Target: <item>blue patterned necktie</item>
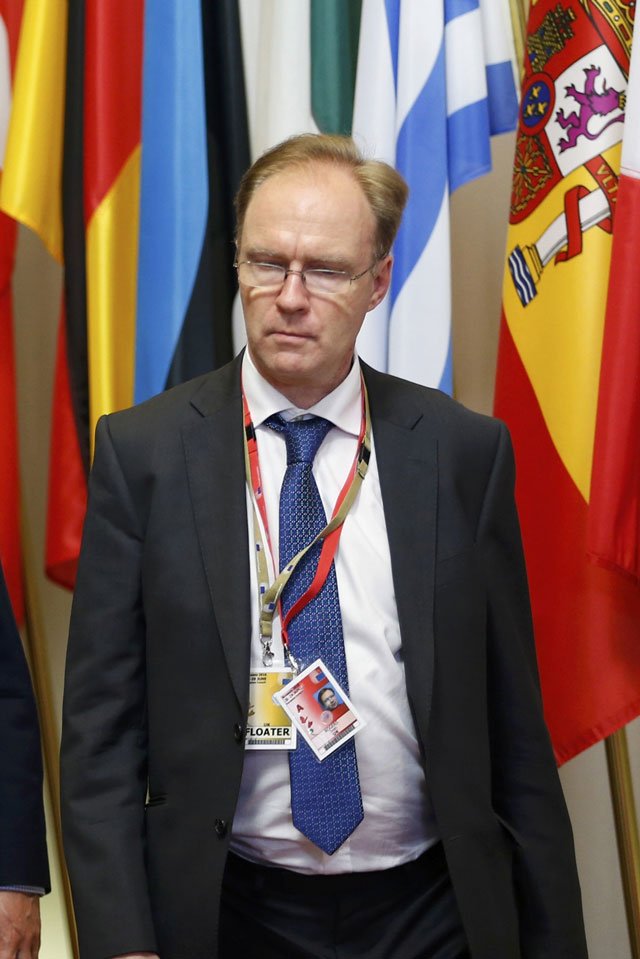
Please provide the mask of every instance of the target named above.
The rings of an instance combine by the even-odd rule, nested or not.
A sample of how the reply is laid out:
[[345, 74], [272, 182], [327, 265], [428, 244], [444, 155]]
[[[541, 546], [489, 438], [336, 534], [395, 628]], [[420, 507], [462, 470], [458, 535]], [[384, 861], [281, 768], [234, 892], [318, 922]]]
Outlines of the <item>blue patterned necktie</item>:
[[[334, 853], [364, 818], [354, 740], [352, 739], [320, 762], [307, 744], [299, 738], [297, 748], [289, 753], [293, 825], [328, 855]], [[312, 470], [313, 458], [332, 424], [325, 419], [314, 417], [288, 422], [277, 414], [266, 421], [269, 427], [284, 434], [287, 452], [287, 466], [280, 494], [279, 560], [281, 569], [325, 527], [327, 520]], [[319, 657], [348, 694], [348, 678], [335, 567], [332, 562], [329, 574], [319, 594], [298, 613], [288, 626], [288, 637], [292, 653], [303, 669]], [[283, 616], [307, 589], [313, 580], [321, 547], [319, 542], [300, 561], [282, 594]]]

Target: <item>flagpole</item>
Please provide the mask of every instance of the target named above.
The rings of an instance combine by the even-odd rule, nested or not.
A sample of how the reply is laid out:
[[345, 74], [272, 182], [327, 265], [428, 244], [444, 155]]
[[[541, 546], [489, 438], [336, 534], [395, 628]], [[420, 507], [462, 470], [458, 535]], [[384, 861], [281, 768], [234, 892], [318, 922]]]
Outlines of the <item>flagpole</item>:
[[623, 727], [605, 740], [606, 751], [619, 857], [632, 959], [640, 959], [640, 848], [636, 813], [630, 767], [626, 728]]
[[509, 4], [511, 16], [512, 29], [516, 58], [516, 62], [519, 66], [520, 72], [520, 81], [522, 80], [526, 43], [526, 38], [528, 11], [529, 4], [528, 0], [509, 0]]
[[59, 790], [58, 741], [51, 688], [49, 662], [43, 637], [42, 618], [33, 558], [33, 552], [28, 524], [23, 505], [21, 520], [21, 533], [25, 598], [25, 634], [27, 648], [40, 722], [44, 763], [54, 821], [55, 837], [61, 874], [69, 931], [74, 959], [79, 959], [79, 949], [75, 924], [70, 883], [65, 863], [62, 841]]

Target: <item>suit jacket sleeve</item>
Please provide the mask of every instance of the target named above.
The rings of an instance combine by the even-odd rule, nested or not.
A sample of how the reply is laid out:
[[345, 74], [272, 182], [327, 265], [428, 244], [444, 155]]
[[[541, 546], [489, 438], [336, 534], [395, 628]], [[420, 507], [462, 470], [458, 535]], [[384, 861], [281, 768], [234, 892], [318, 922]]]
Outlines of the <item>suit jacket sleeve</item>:
[[21, 885], [49, 889], [42, 788], [43, 777], [37, 713], [28, 670], [19, 636], [14, 621], [4, 580], [0, 571], [0, 755], [2, 759], [0, 766], [0, 886]]
[[492, 762], [493, 807], [513, 842], [515, 891], [519, 902], [521, 944], [523, 959], [558, 957], [576, 959], [587, 956], [571, 827], [548, 734], [544, 724], [526, 575], [514, 498], [514, 461], [508, 432], [502, 424], [498, 447], [479, 522], [478, 541], [481, 545], [488, 595], [488, 692]]
[[147, 776], [146, 743], [145, 627], [140, 587], [143, 534], [125, 473], [113, 442], [107, 418], [98, 423], [95, 458], [89, 487], [89, 502], [71, 620], [65, 687], [61, 760], [62, 813], [65, 853], [71, 878], [82, 959], [98, 959], [130, 952], [157, 950], [145, 869], [145, 803]]

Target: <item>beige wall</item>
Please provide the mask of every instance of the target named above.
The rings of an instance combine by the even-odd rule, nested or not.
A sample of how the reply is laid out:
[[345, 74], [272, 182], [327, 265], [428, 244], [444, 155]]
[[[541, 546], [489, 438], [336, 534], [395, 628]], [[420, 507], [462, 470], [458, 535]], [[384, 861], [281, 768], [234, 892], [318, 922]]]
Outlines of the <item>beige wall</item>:
[[[38, 559], [37, 578], [50, 667], [55, 713], [60, 716], [63, 661], [70, 600], [68, 594], [47, 582], [41, 572], [44, 543], [50, 411], [54, 356], [60, 294], [60, 273], [34, 237], [23, 230], [20, 239], [15, 295], [23, 492], [34, 551]], [[484, 412], [491, 411], [500, 304], [500, 295], [510, 188], [513, 137], [507, 136], [494, 140], [494, 173], [461, 189], [453, 199], [454, 333], [457, 397], [468, 405]], [[567, 765], [561, 774], [573, 822], [584, 898], [591, 959], [630, 959], [619, 876], [603, 746], [596, 746]], [[59, 877], [54, 871], [54, 893], [44, 901], [43, 959], [68, 959], [70, 953], [65, 928]], [[631, 754], [638, 755], [640, 728], [636, 722], [630, 729]], [[640, 781], [636, 782], [636, 792], [640, 796]]]

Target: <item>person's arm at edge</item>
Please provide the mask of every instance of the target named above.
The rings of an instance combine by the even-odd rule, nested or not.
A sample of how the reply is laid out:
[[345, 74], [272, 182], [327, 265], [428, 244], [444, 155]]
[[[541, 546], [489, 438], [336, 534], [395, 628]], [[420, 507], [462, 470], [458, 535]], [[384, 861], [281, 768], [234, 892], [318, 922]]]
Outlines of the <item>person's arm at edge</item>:
[[6, 955], [12, 958], [21, 949], [25, 956], [37, 957], [40, 940], [40, 916], [39, 897], [49, 889], [42, 793], [42, 768], [38, 719], [28, 670], [3, 577], [0, 574], [0, 742], [3, 759], [0, 780], [0, 959]]
[[28, 959], [37, 959], [40, 947], [41, 929], [39, 896], [31, 893], [0, 889], [0, 959], [13, 959], [18, 956]]

